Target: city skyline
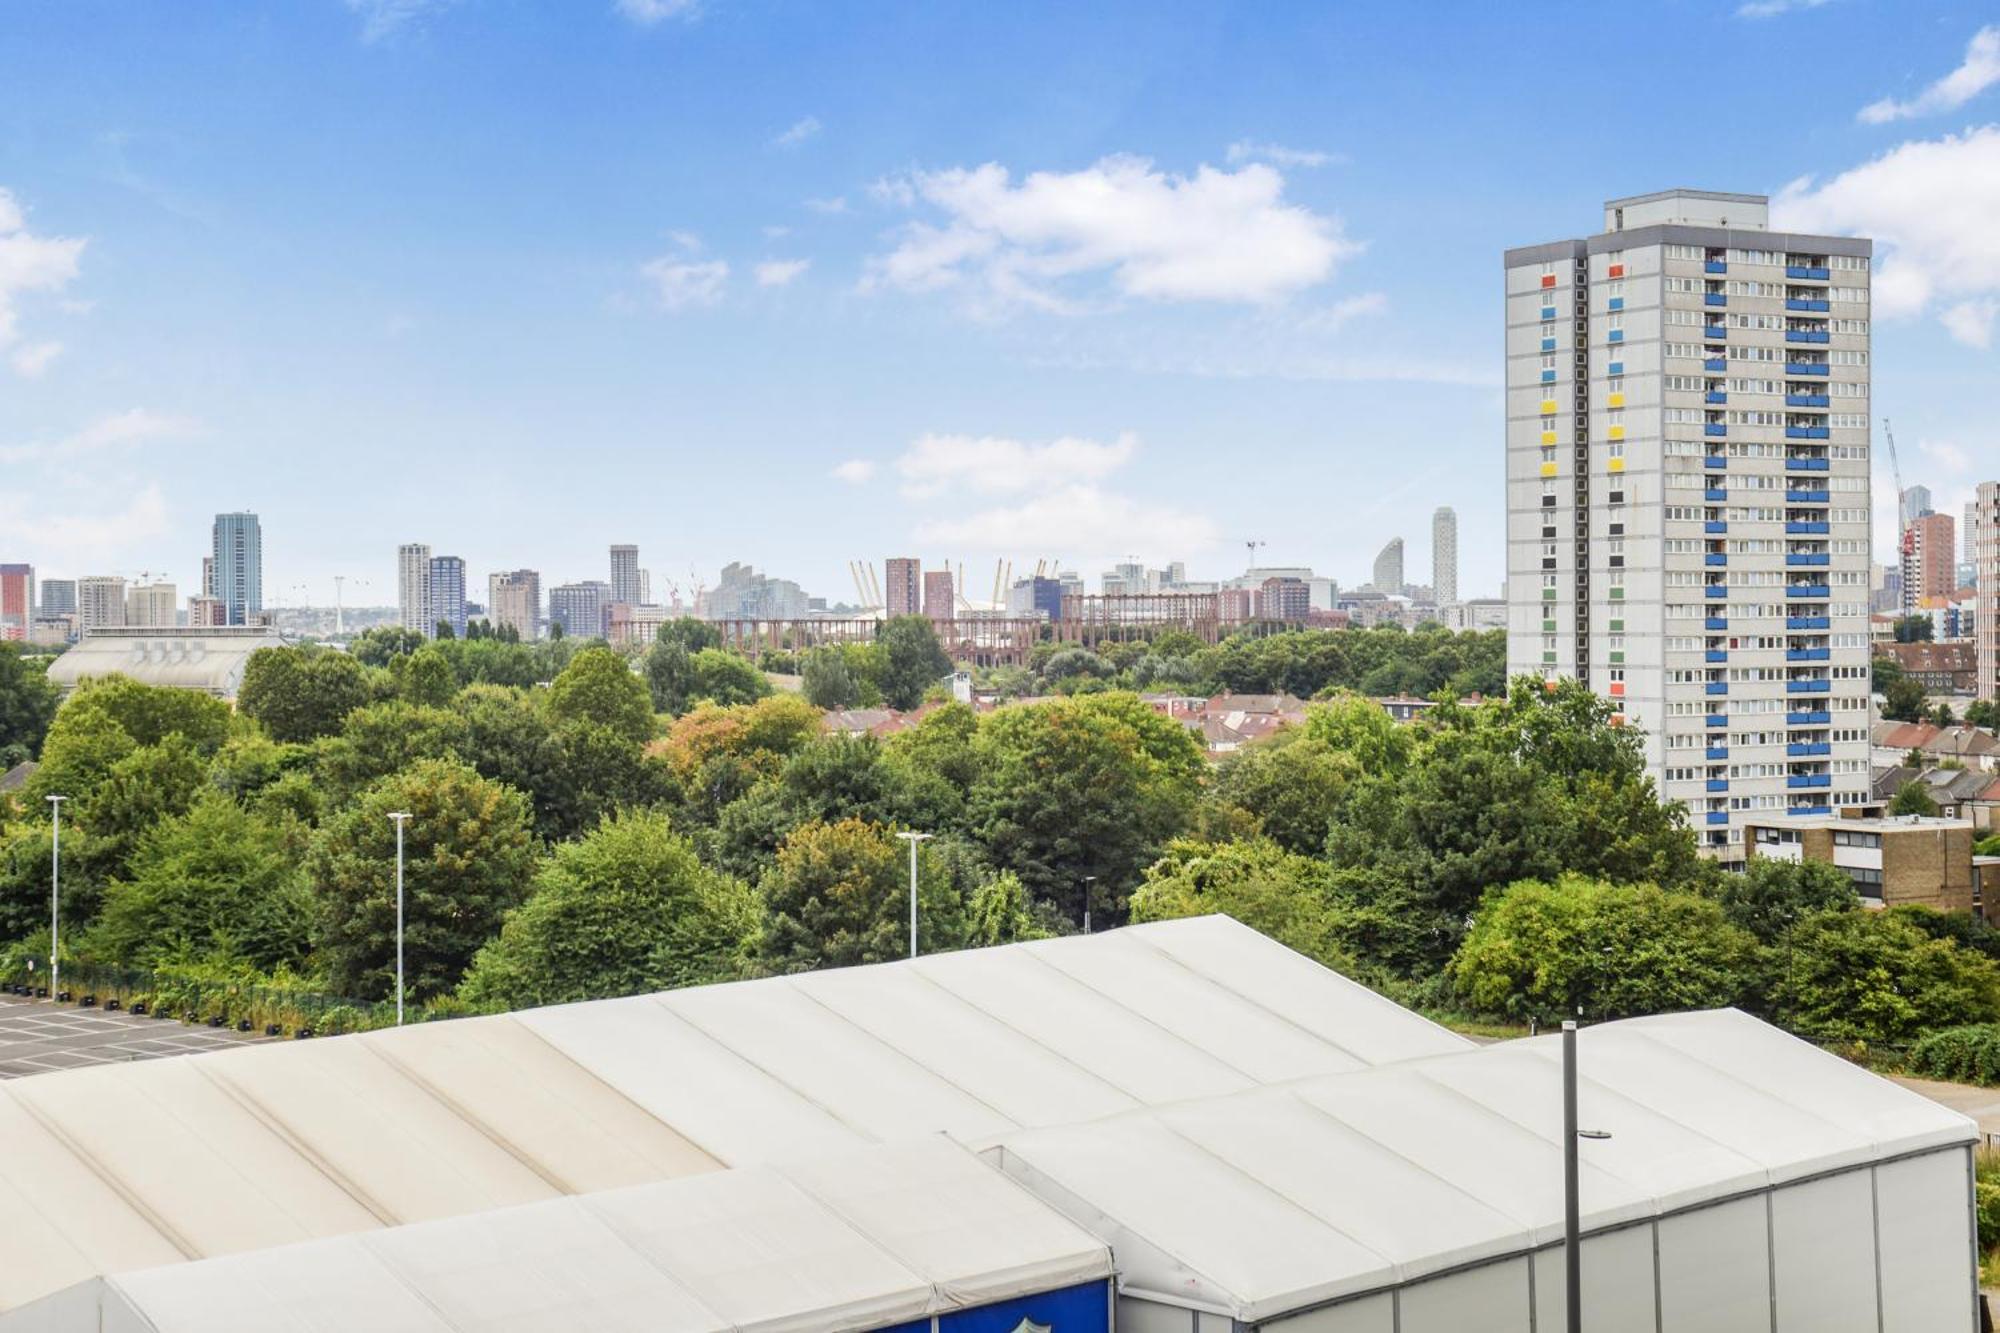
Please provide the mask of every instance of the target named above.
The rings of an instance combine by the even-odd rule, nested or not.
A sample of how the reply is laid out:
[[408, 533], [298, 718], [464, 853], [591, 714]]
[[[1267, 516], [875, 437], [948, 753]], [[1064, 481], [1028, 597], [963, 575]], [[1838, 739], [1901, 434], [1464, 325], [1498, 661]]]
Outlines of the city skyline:
[[[813, 59], [771, 38], [797, 17], [745, 2], [641, 25], [610, 9], [549, 18], [480, 5], [302, 6], [246, 31], [230, 6], [200, 5], [105, 26], [90, 3], [10, 11], [0, 73], [18, 93], [5, 134], [0, 235], [36, 263], [0, 295], [10, 320], [0, 451], [22, 482], [0, 517], [25, 559], [58, 576], [163, 568], [191, 588], [187, 535], [219, 507], [255, 508], [272, 534], [266, 602], [331, 604], [337, 574], [354, 604], [391, 604], [386, 551], [412, 531], [443, 537], [437, 498], [455, 497], [451, 547], [477, 575], [528, 564], [561, 579], [597, 578], [605, 539], [636, 540], [661, 574], [746, 558], [837, 599], [846, 561], [882, 548], [947, 552], [967, 567], [1050, 556], [1086, 572], [1127, 556], [1226, 570], [1240, 541], [1265, 540], [1265, 559], [1361, 578], [1373, 552], [1444, 504], [1457, 510], [1464, 568], [1498, 564], [1490, 257], [1522, 236], [1562, 234], [1580, 206], [1662, 180], [1769, 190], [1789, 225], [1877, 236], [1885, 257], [1878, 407], [1902, 428], [1906, 472], [1930, 471], [1941, 511], [1959, 510], [1997, 428], [1975, 404], [1992, 371], [1993, 229], [1959, 230], [1939, 191], [1995, 178], [1995, 103], [1966, 54], [1986, 15], [1971, 6], [1856, 4], [1690, 8], [1658, 33], [1657, 69], [1696, 57], [1756, 116], [1781, 116], [1795, 134], [1699, 138], [1613, 116], [1581, 125], [1554, 179], [1523, 186], [1509, 169], [1508, 77], [1485, 57], [1511, 34], [1505, 14], [1354, 9], [1301, 22], [1245, 12], [1161, 25], [1130, 9], [960, 18], [946, 34], [849, 15], [811, 18]], [[1097, 216], [1086, 233], [1019, 231], [1095, 190], [1128, 204], [1162, 249]], [[577, 104], [513, 106], [489, 74], [531, 60], [578, 87]], [[619, 125], [618, 143], [551, 154], [580, 124]], [[1255, 264], [1227, 266], [1211, 226], [1258, 239]], [[1392, 73], [1413, 46], [1452, 96]], [[1229, 484], [1235, 463], [1312, 485]], [[74, 69], [27, 63], [16, 51], [74, 49]], [[870, 71], [939, 68], [887, 88]], [[325, 136], [300, 135], [293, 107], [310, 107]], [[1003, 98], [1032, 69], [1034, 95]], [[297, 246], [328, 259], [302, 272]]]

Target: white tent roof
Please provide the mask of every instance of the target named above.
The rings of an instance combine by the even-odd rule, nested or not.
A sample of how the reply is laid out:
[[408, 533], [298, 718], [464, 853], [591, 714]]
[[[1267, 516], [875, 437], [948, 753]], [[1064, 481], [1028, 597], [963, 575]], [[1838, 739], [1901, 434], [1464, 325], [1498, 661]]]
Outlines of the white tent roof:
[[368, 1034], [49, 1074], [0, 1084], [0, 1216], [39, 1216], [39, 1225], [0, 1233], [0, 1311], [103, 1274], [465, 1214], [942, 1131], [975, 1147], [1031, 1127], [1069, 1125], [1152, 1106], [1468, 1048], [1464, 1040], [1226, 918], [1210, 917], [904, 962], [430, 1024]]
[[68, 690], [84, 679], [120, 674], [144, 684], [194, 689], [226, 697], [236, 696], [249, 658], [260, 648], [285, 646], [290, 642], [273, 628], [236, 626], [232, 627], [140, 628], [108, 628], [92, 630], [53, 661], [46, 672], [51, 682]]
[[[1123, 1286], [1253, 1321], [1561, 1240], [1561, 1037], [1548, 1036], [1197, 1102], [1146, 1109], [1090, 1124], [1022, 1131], [991, 1151], [1005, 1169], [1114, 1246]], [[1585, 1143], [1581, 1191], [1587, 1229], [1611, 1226], [1872, 1161], [1976, 1140], [1968, 1119], [1732, 1009], [1634, 1020], [1586, 1028], [1579, 1037], [1580, 1122], [1614, 1137]]]
[[560, 1327], [655, 1333], [797, 1333], [872, 1328], [1105, 1278], [1113, 1271], [1106, 1247], [948, 1139], [931, 1136], [893, 1147], [868, 1147], [798, 1165], [758, 1167], [555, 1200], [96, 1279], [0, 1319], [0, 1333], [17, 1328], [196, 1333], [366, 1329], [413, 1333], [512, 1333]]

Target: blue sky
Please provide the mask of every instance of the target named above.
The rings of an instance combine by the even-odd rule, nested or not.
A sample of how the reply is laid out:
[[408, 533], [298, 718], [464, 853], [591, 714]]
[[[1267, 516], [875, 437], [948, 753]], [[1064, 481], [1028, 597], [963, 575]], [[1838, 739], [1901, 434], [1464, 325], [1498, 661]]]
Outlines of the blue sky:
[[214, 510], [251, 507], [264, 517], [267, 601], [328, 601], [339, 573], [352, 603], [393, 601], [394, 545], [416, 539], [467, 559], [472, 578], [525, 564], [552, 582], [605, 575], [607, 543], [637, 541], [644, 565], [677, 582], [744, 560], [840, 599], [849, 559], [959, 560], [984, 592], [996, 558], [1056, 557], [1093, 575], [1112, 558], [1185, 559], [1198, 575], [1237, 572], [1245, 548], [1359, 584], [1385, 540], [1405, 536], [1413, 578], [1428, 568], [1431, 508], [1458, 509], [1466, 592], [1497, 592], [1501, 562], [1500, 251], [1596, 230], [1602, 199], [1676, 185], [1774, 193], [1790, 221], [1878, 237], [1875, 413], [1896, 420], [1905, 474], [1951, 501], [2000, 468], [1993, 330], [2000, 266], [2000, 6], [1877, 0], [1652, 4], [780, 4], [762, 0], [307, 0], [271, 5], [15, 0], [0, 11], [0, 551], [52, 575], [160, 570], [191, 587]]

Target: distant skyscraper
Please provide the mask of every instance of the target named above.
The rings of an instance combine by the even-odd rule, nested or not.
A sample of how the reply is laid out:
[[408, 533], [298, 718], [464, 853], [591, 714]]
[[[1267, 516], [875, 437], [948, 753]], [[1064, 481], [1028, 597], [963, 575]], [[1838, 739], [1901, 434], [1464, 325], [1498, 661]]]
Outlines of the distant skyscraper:
[[1975, 560], [1977, 572], [1977, 594], [1975, 628], [1978, 670], [1975, 691], [1981, 699], [2000, 700], [2000, 482], [1983, 482], [1977, 488]]
[[1275, 576], [1265, 580], [1260, 586], [1258, 597], [1258, 611], [1263, 618], [1294, 623], [1304, 623], [1310, 611], [1310, 587], [1302, 578]]
[[612, 545], [610, 549], [610, 577], [611, 601], [639, 605], [645, 600], [638, 562], [638, 547], [634, 545]]
[[1373, 574], [1373, 584], [1376, 591], [1393, 595], [1402, 595], [1405, 585], [1404, 541], [1398, 537], [1391, 540], [1378, 555], [1374, 563]]
[[212, 551], [203, 555], [201, 559], [201, 569], [200, 584], [201, 594], [210, 597], [215, 597], [215, 579], [214, 575], [215, 565], [214, 557]]
[[923, 577], [923, 614], [933, 620], [947, 620], [955, 617], [954, 585], [953, 574], [948, 570], [926, 572]]
[[176, 585], [166, 582], [157, 582], [146, 585], [133, 585], [127, 589], [125, 623], [129, 627], [173, 628], [179, 625], [179, 599]]
[[1933, 512], [1933, 498], [1930, 489], [1920, 484], [1908, 487], [1901, 492], [1900, 503], [1900, 526], [1906, 529], [1917, 519]]
[[1455, 512], [1450, 506], [1441, 506], [1434, 512], [1432, 529], [1433, 543], [1433, 599], [1440, 606], [1454, 605], [1459, 601], [1458, 586], [1458, 553], [1457, 520]]
[[41, 614], [48, 616], [73, 615], [77, 613], [77, 585], [74, 579], [50, 579], [40, 582]]
[[885, 568], [885, 613], [891, 617], [918, 614], [921, 609], [921, 562], [914, 558], [888, 558]]
[[96, 629], [122, 627], [126, 621], [125, 579], [114, 576], [91, 576], [78, 580], [78, 627], [85, 632]]
[[430, 574], [431, 548], [425, 543], [406, 543], [398, 547], [398, 589], [399, 623], [402, 628], [430, 637], [434, 634], [435, 622], [430, 601]]
[[1976, 534], [1978, 507], [1977, 500], [1966, 502], [1963, 508], [1959, 531], [1961, 545], [1960, 564], [1976, 569], [1978, 557], [1976, 547]]
[[1954, 521], [1950, 515], [1928, 512], [1915, 518], [1904, 530], [1902, 548], [1902, 610], [1905, 615], [1912, 613], [1928, 599], [1949, 597], [1956, 589], [1956, 546]]
[[258, 516], [248, 511], [217, 514], [212, 531], [213, 587], [211, 591], [225, 606], [229, 625], [249, 624], [252, 617], [262, 612], [262, 574], [261, 529]]
[[438, 556], [431, 559], [428, 569], [429, 601], [433, 622], [430, 633], [435, 638], [439, 624], [448, 625], [454, 637], [462, 639], [465, 635], [467, 620], [465, 589], [465, 565], [463, 559], [455, 556]]
[[488, 616], [494, 627], [511, 626], [523, 641], [532, 641], [539, 633], [541, 593], [539, 572], [527, 568], [508, 572], [489, 574], [488, 595]]
[[21, 641], [26, 639], [34, 616], [35, 580], [33, 566], [23, 563], [0, 564], [0, 640]]
[[585, 581], [552, 587], [548, 594], [548, 616], [551, 627], [560, 626], [565, 637], [595, 638], [605, 634], [605, 610], [612, 600], [610, 584], [600, 581]]

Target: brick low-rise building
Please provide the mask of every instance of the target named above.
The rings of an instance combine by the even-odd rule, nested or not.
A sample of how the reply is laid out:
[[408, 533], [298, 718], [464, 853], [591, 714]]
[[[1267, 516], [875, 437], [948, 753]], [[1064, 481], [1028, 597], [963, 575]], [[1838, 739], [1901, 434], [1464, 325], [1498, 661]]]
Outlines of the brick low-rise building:
[[1878, 645], [1876, 654], [1896, 662], [1906, 675], [1932, 693], [1971, 694], [1976, 689], [1978, 664], [1976, 643], [1970, 639], [1939, 642], [1898, 643]]
[[2000, 907], [2000, 876], [1974, 863], [1975, 830], [1971, 819], [1915, 817], [1829, 817], [1807, 819], [1751, 820], [1746, 825], [1746, 843], [1750, 857], [1829, 863], [1846, 872], [1867, 906], [1919, 905], [1941, 910], [1979, 913], [1991, 920]]

